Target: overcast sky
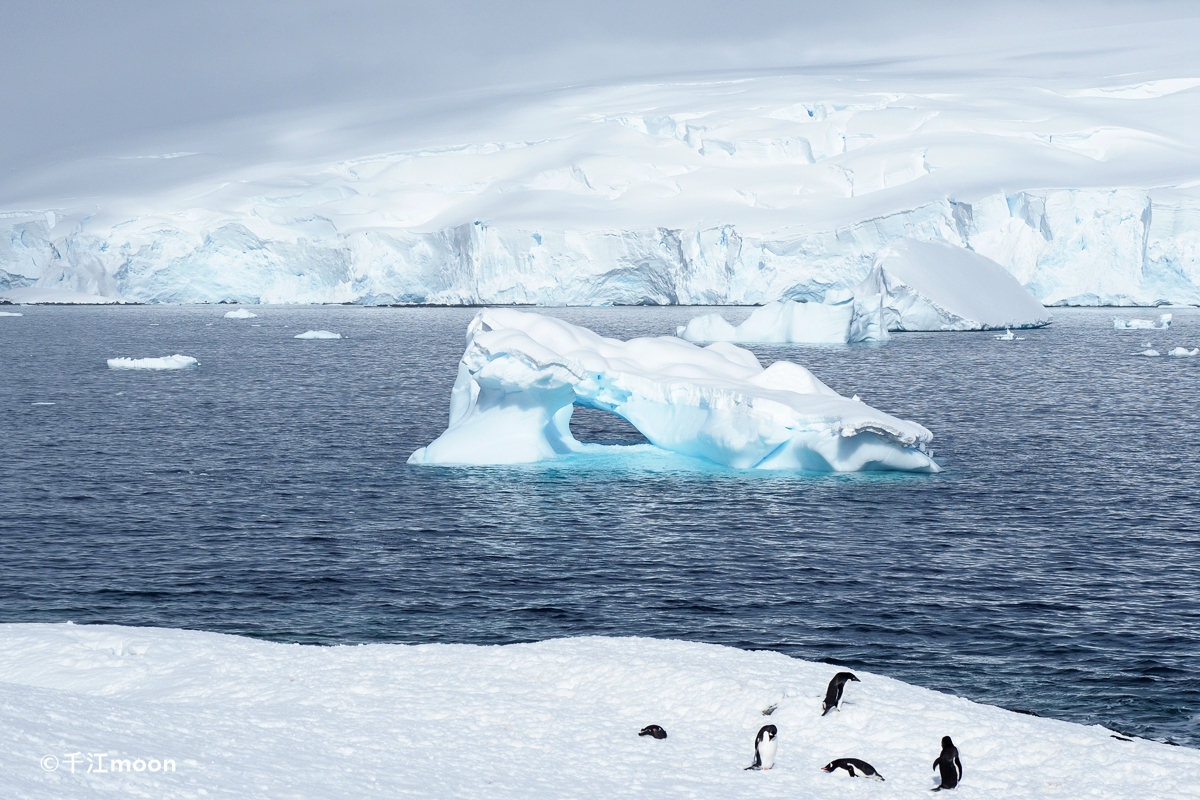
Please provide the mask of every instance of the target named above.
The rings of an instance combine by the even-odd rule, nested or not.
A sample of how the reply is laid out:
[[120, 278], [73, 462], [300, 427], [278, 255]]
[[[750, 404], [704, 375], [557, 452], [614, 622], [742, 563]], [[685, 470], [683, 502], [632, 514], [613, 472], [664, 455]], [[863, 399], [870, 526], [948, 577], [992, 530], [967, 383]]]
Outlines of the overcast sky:
[[[471, 1], [289, 0], [91, 0], [84, 2], [2, 0], [4, 20], [0, 30], [0, 63], [5, 85], [4, 113], [0, 115], [0, 179], [49, 160], [98, 151], [125, 137], [266, 113], [365, 101], [403, 105], [419, 98], [517, 85], [553, 86], [738, 69], [780, 69], [954, 47], [957, 38], [1038, 36], [1092, 26], [1132, 23], [1147, 16], [1147, 3], [1042, 3], [1031, 0], [987, 5], [982, 12], [961, 1], [909, 3], [870, 0], [725, 2], [721, 0], [612, 0], [571, 3], [529, 0], [489, 3]], [[1195, 3], [1165, 2], [1154, 6], [1157, 19], [1200, 15]]]

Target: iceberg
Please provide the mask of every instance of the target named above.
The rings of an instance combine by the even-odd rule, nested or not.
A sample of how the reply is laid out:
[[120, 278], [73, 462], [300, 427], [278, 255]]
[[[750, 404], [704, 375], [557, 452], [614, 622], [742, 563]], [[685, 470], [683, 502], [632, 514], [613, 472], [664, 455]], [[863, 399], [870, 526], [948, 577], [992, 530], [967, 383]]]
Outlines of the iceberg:
[[922, 241], [906, 238], [888, 245], [877, 254], [873, 268], [866, 278], [850, 291], [857, 298], [882, 295], [884, 323], [890, 331], [963, 331], [1041, 327], [1050, 323], [1049, 314], [1039, 301], [1025, 289], [1015, 277], [996, 262], [975, 252], [944, 241]]
[[1164, 330], [1169, 328], [1172, 322], [1173, 316], [1171, 313], [1161, 314], [1157, 322], [1151, 320], [1139, 319], [1133, 319], [1127, 320], [1115, 317], [1113, 321], [1115, 330], [1144, 330], [1153, 329]]
[[0, 317], [19, 317], [23, 316], [22, 313], [16, 312], [12, 312], [0, 311]]
[[1190, 357], [1200, 355], [1200, 348], [1194, 348], [1190, 350], [1183, 347], [1176, 347], [1169, 352], [1168, 355], [1174, 357]]
[[244, 308], [239, 308], [239, 309], [227, 312], [224, 314], [224, 318], [229, 319], [247, 319], [256, 318], [257, 315]]
[[1148, 348], [1134, 355], [1150, 357], [1157, 357], [1161, 355], [1160, 352], [1152, 348]]
[[620, 446], [581, 445], [571, 434], [569, 424], [574, 405], [610, 412], [633, 424], [656, 448], [734, 468], [827, 471], [896, 470], [931, 473], [940, 469], [925, 448], [933, 435], [920, 424], [900, 419], [835, 393], [804, 367], [780, 361], [763, 370], [753, 353], [723, 341], [703, 348], [674, 337], [643, 338], [620, 342], [552, 317], [507, 309], [490, 309], [478, 313], [468, 328], [467, 343], [451, 395], [449, 426], [435, 441], [411, 454], [409, 464], [507, 464], [536, 462], [588, 451], [618, 453]]
[[190, 368], [199, 366], [198, 360], [192, 357], [176, 354], [168, 357], [134, 359], [125, 357], [108, 359], [107, 364], [109, 369], [135, 370], [174, 370]]
[[310, 330], [296, 335], [292, 338], [305, 340], [318, 339], [342, 339], [341, 334], [325, 330]]
[[717, 312], [695, 318], [677, 329], [677, 336], [691, 342], [784, 343], [839, 344], [853, 342], [887, 340], [888, 334], [882, 322], [882, 296], [849, 299], [839, 303], [796, 302], [791, 300], [773, 301], [753, 311], [748, 319], [735, 327]]
[[1016, 336], [1011, 329], [1006, 329], [1005, 334], [993, 337], [999, 341], [1023, 341], [1025, 337]]

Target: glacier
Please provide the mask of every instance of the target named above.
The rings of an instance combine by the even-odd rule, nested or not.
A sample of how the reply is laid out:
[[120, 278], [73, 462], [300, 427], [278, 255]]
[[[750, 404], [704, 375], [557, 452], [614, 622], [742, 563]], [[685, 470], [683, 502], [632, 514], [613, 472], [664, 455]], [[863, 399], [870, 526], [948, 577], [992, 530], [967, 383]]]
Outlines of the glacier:
[[[267, 155], [192, 131], [163, 136], [162, 148], [119, 142], [0, 187], [0, 296], [17, 302], [280, 303], [605, 305], [610, 304], [762, 305], [776, 301], [815, 301], [863, 282], [882, 250], [903, 239], [947, 242], [993, 259], [1044, 305], [1200, 305], [1200, 127], [1194, 125], [1200, 70], [1188, 25], [1148, 19], [1146, 28], [1087, 32], [1095, 47], [1077, 52], [1022, 33], [991, 41], [986, 56], [947, 55], [947, 43], [922, 42], [912, 61], [837, 63], [801, 72], [777, 69], [601, 82], [551, 90], [524, 88], [414, 117], [368, 107], [290, 118], [271, 134]], [[1115, 73], [1116, 51], [1143, 53]]]
[[643, 338], [622, 342], [548, 316], [508, 309], [488, 309], [477, 314], [468, 328], [467, 344], [452, 392], [448, 429], [433, 442], [410, 455], [409, 464], [495, 465], [538, 462], [586, 452], [616, 455], [629, 448], [580, 444], [568, 427], [574, 405], [610, 412], [633, 424], [656, 448], [734, 468], [825, 471], [896, 470], [932, 473], [940, 470], [925, 448], [933, 436], [924, 426], [882, 413], [857, 400], [840, 396], [800, 365], [780, 361], [763, 370], [753, 353], [723, 341], [703, 348], [674, 337]]

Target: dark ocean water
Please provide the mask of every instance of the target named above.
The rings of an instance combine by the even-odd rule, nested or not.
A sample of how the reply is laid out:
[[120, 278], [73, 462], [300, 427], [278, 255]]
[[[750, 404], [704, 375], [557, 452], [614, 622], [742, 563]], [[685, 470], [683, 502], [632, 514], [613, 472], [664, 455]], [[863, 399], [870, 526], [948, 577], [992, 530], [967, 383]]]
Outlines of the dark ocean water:
[[[1200, 311], [1179, 311], [1171, 332], [1114, 332], [1111, 311], [1056, 310], [1053, 325], [1007, 344], [985, 334], [906, 334], [885, 345], [755, 349], [764, 362], [789, 358], [807, 366], [835, 389], [931, 428], [942, 475], [789, 475], [636, 467], [419, 468], [406, 466], [407, 455], [442, 432], [470, 309], [262, 308], [254, 321], [224, 320], [224, 307], [33, 308], [0, 321], [0, 622], [65, 621], [193, 628], [297, 642], [514, 642], [586, 634], [685, 638], [836, 662], [989, 703], [1193, 746], [1200, 741], [1200, 359], [1134, 357], [1144, 344], [1200, 346]], [[620, 338], [671, 332], [693, 309], [629, 308], [549, 312]], [[109, 371], [105, 358], [178, 354], [199, 358], [199, 370], [154, 373]], [[589, 412], [574, 426], [587, 441], [638, 441], [636, 431], [603, 414]], [[312, 327], [340, 331], [343, 341], [296, 341], [290, 336]]]

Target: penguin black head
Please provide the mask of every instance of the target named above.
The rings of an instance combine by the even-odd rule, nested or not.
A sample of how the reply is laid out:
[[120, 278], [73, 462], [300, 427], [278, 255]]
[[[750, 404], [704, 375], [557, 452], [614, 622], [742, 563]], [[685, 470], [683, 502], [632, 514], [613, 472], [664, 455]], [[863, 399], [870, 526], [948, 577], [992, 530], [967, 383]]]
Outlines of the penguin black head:
[[944, 736], [941, 741], [942, 748], [949, 748], [954, 746], [950, 736]]
[[661, 726], [652, 724], [645, 727], [639, 732], [638, 736], [650, 736], [659, 740], [667, 738], [667, 732]]
[[768, 738], [775, 738], [778, 734], [778, 729], [776, 725], [772, 724], [768, 724], [761, 727], [756, 738], [756, 742], [761, 742]]

